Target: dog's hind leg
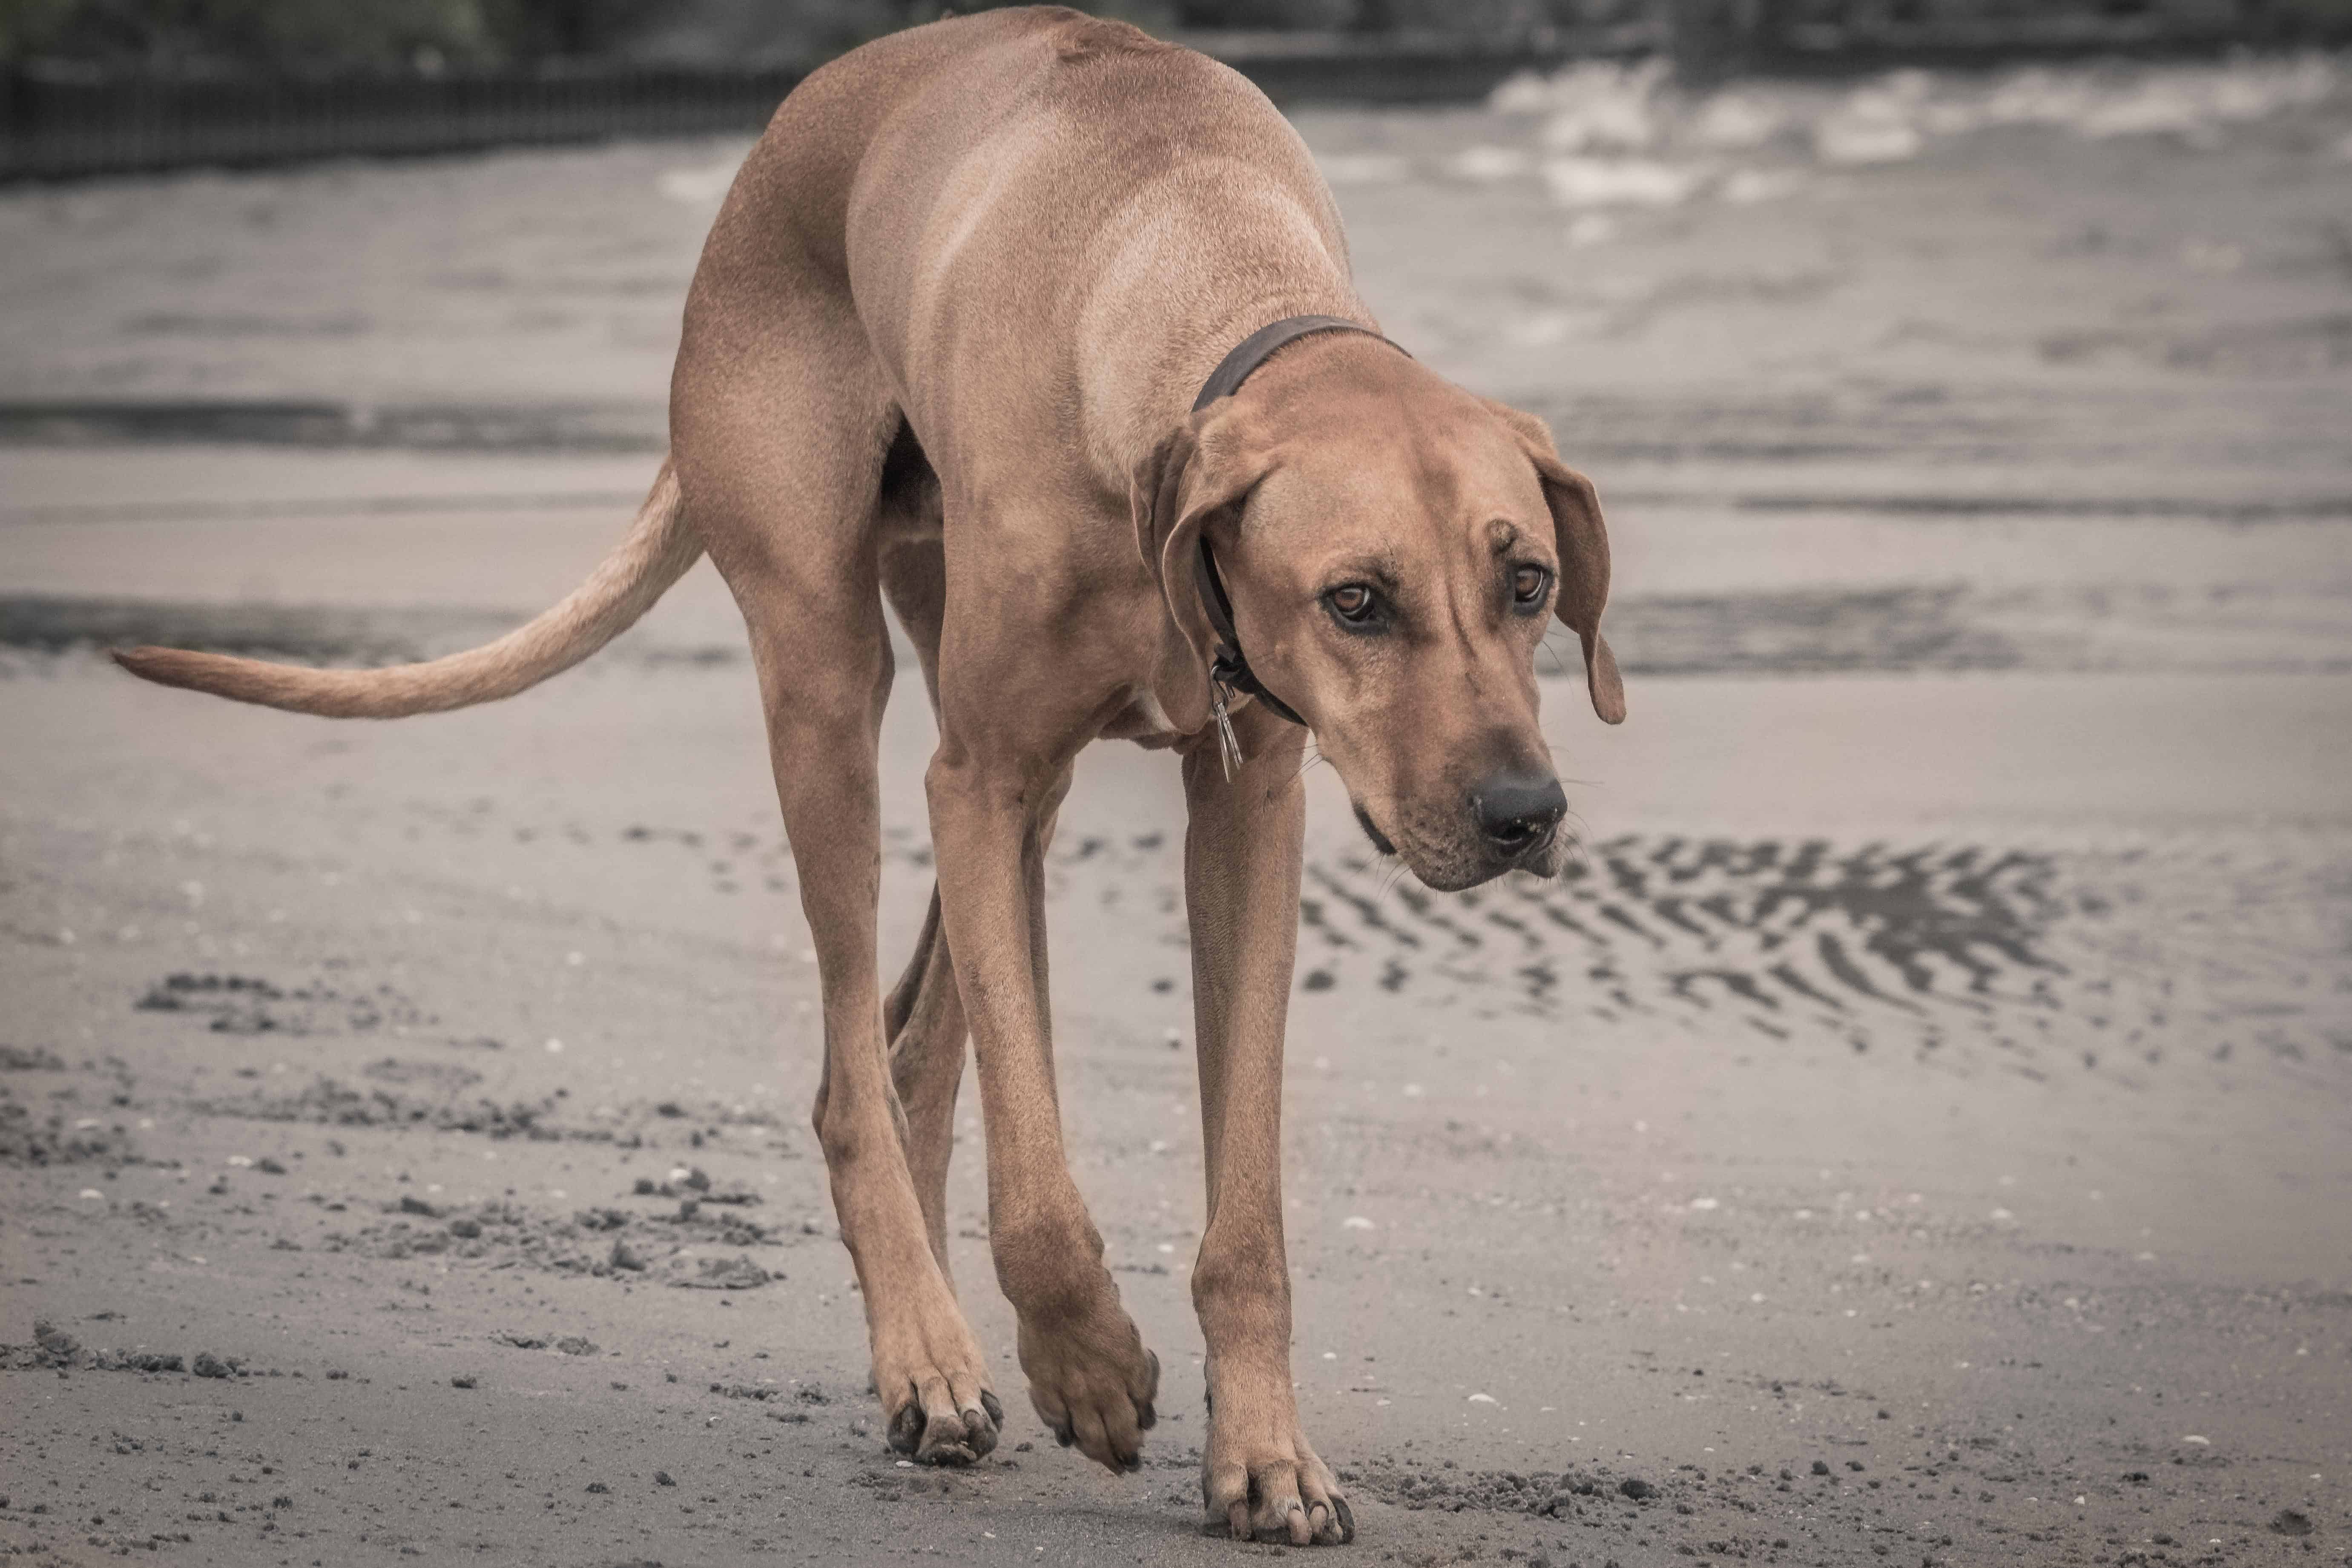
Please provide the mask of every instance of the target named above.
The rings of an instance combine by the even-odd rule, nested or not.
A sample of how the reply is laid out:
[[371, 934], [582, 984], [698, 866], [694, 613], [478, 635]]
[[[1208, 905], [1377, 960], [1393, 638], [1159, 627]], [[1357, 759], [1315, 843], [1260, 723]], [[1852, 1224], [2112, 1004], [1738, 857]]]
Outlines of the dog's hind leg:
[[745, 616], [767, 721], [774, 775], [821, 975], [825, 1063], [814, 1116], [839, 1222], [864, 1295], [877, 1391], [893, 1446], [928, 1461], [968, 1464], [993, 1447], [1002, 1418], [982, 1354], [934, 1255], [898, 1129], [899, 1109], [884, 1044], [877, 949], [879, 851], [878, 730], [893, 668], [878, 582], [876, 513], [885, 446], [896, 414], [854, 322], [809, 312], [764, 346], [757, 363], [698, 383], [674, 422], [687, 500]]
[[[948, 1163], [955, 1153], [955, 1094], [964, 1079], [964, 1005], [939, 917], [939, 886], [933, 886], [930, 908], [903, 974], [882, 1008], [882, 1038], [889, 1042], [889, 1073], [906, 1113], [906, 1161], [940, 1274], [956, 1279], [948, 1264]], [[916, 650], [934, 712], [939, 712], [939, 629], [946, 601], [946, 577], [939, 546], [939, 486], [912, 483], [909, 487], [885, 487], [885, 510], [913, 512], [904, 521], [924, 536], [882, 544], [882, 588]]]
[[907, 968], [885, 1005], [884, 1022], [892, 1080], [903, 1111], [903, 1146], [932, 1251], [941, 1273], [952, 1282], [946, 1241], [946, 1184], [952, 1155], [954, 1115], [965, 1059], [968, 1033], [947, 944], [941, 932], [939, 897], [935, 887], [923, 929]]

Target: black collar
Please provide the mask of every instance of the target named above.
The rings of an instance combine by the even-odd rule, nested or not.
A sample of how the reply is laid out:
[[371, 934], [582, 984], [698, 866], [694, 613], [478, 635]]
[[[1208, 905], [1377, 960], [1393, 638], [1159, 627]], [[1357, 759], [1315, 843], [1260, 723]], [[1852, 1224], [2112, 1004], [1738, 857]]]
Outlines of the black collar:
[[[1265, 687], [1251, 668], [1240, 647], [1229, 600], [1205, 533], [1201, 538], [1195, 571], [1202, 603], [1217, 642], [1210, 672], [1214, 686], [1255, 697], [1272, 714], [1305, 728], [1305, 719]], [[1280, 320], [1255, 331], [1229, 352], [1208, 377], [1193, 405], [1194, 413], [1232, 394], [1273, 353], [1303, 336], [1334, 331], [1362, 332], [1388, 341], [1373, 328], [1336, 316], [1307, 315]]]

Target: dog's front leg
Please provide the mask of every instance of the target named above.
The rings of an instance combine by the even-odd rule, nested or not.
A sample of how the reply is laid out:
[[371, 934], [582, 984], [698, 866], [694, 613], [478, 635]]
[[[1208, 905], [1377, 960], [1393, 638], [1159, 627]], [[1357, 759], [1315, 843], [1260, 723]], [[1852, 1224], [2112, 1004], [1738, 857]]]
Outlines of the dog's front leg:
[[1139, 1468], [1141, 1433], [1152, 1426], [1159, 1373], [1102, 1262], [1103, 1243], [1066, 1166], [1052, 1061], [1044, 917], [1044, 847], [1069, 773], [1066, 760], [1048, 764], [977, 751], [961, 742], [950, 721], [927, 779], [949, 949], [973, 1039], [986, 1133], [992, 1252], [1001, 1287], [1017, 1311], [1019, 1353], [1037, 1413], [1059, 1439], [1117, 1471]]
[[1284, 1034], [1295, 953], [1304, 819], [1300, 762], [1305, 732], [1252, 708], [1234, 719], [1249, 760], [1229, 782], [1213, 742], [1188, 752], [1183, 766], [1189, 809], [1186, 868], [1207, 1185], [1207, 1219], [1192, 1287], [1207, 1348], [1211, 1425], [1203, 1461], [1203, 1496], [1208, 1516], [1239, 1538], [1337, 1544], [1353, 1538], [1353, 1518], [1339, 1486], [1300, 1428], [1289, 1365], [1291, 1303], [1283, 1226], [1280, 1120]]

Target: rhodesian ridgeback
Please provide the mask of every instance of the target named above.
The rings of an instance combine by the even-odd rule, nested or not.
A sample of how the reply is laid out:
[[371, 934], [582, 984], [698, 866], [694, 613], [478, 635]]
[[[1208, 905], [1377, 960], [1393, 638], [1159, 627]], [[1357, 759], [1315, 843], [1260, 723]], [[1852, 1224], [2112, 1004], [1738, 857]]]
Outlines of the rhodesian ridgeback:
[[[1458, 389], [1381, 337], [1352, 284], [1336, 205], [1295, 131], [1242, 76], [1125, 26], [1052, 8], [948, 19], [872, 43], [813, 73], [783, 103], [725, 198], [689, 292], [672, 390], [672, 454], [625, 542], [562, 604], [487, 647], [404, 668], [322, 671], [155, 647], [117, 656], [144, 678], [308, 713], [391, 718], [512, 695], [584, 658], [635, 619], [707, 550], [747, 619], [778, 790], [821, 969], [825, 1064], [813, 1117], [867, 1313], [875, 1379], [893, 1445], [922, 1461], [967, 1463], [993, 1448], [1004, 1416], [947, 1268], [945, 1194], [955, 1100], [970, 1037], [984, 1110], [991, 1246], [1036, 1412], [1061, 1440], [1115, 1470], [1136, 1468], [1160, 1371], [1125, 1310], [1064, 1152], [1048, 1020], [1043, 860], [1076, 753], [1100, 737], [1174, 751], [1189, 803], [1185, 862], [1208, 1212], [1192, 1278], [1211, 1402], [1202, 1483], [1211, 1522], [1297, 1545], [1352, 1538], [1349, 1505], [1300, 1426], [1289, 1368], [1291, 1303], [1279, 1184], [1282, 1056], [1298, 911], [1307, 736], [1336, 769], [1372, 843], [1441, 890], [1562, 866], [1566, 803], [1538, 728], [1534, 653], [1554, 613], [1578, 634], [1600, 716], [1622, 718], [1622, 684], [1601, 631], [1609, 549], [1592, 486], [1561, 463], [1540, 421]], [[886, 996], [877, 977], [878, 729], [894, 669], [885, 600], [917, 648], [940, 733], [926, 783], [938, 869], [931, 910], [904, 978]]]

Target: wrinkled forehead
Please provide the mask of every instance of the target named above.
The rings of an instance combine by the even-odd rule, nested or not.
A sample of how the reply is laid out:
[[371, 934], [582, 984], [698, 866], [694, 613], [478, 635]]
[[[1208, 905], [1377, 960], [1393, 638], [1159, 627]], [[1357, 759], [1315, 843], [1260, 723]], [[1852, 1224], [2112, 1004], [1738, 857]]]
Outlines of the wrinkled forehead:
[[1317, 542], [1451, 555], [1493, 548], [1499, 532], [1537, 534], [1549, 545], [1549, 517], [1534, 468], [1502, 423], [1478, 409], [1469, 418], [1359, 399], [1330, 408], [1315, 426], [1285, 442], [1245, 513], [1244, 528], [1300, 546]]

